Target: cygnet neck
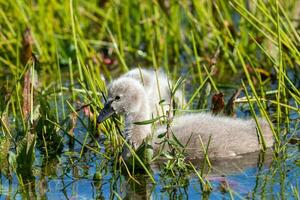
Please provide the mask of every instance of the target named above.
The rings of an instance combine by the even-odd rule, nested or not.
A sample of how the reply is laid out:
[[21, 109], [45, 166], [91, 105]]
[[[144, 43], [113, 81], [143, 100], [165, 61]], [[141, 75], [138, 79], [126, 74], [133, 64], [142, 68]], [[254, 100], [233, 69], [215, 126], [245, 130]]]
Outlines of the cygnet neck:
[[142, 125], [138, 125], [134, 123], [137, 122], [142, 122], [150, 119], [151, 114], [150, 116], [149, 106], [146, 98], [144, 98], [139, 107], [136, 111], [127, 113], [125, 113], [125, 126], [124, 135], [127, 141], [131, 143], [135, 148], [138, 148], [142, 143], [145, 138], [151, 134], [151, 124]]

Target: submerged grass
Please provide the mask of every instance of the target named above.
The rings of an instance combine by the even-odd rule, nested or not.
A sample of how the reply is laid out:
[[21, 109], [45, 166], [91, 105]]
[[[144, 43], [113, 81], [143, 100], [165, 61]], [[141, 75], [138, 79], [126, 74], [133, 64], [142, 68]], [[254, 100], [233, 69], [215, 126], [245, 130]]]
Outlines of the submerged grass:
[[[26, 191], [23, 197], [32, 197], [26, 184], [35, 181], [34, 174], [35, 158], [49, 160], [66, 156], [66, 152], [77, 152], [81, 160], [87, 153], [95, 154], [101, 163], [97, 173], [104, 175], [112, 174], [111, 197], [122, 198], [117, 187], [120, 175], [128, 173], [130, 180], [142, 182], [136, 178], [138, 172], [130, 170], [126, 164], [123, 170], [124, 160], [117, 159], [121, 154], [123, 141], [120, 135], [123, 120], [116, 118], [100, 125], [96, 125], [96, 117], [105, 97], [107, 81], [135, 67], [152, 67], [156, 69], [163, 68], [171, 80], [178, 80], [172, 91], [185, 86], [187, 103], [182, 110], [210, 110], [210, 98], [214, 93], [225, 92], [225, 100], [232, 95], [231, 90], [243, 88], [244, 92], [233, 103], [250, 113], [254, 118], [263, 117], [268, 121], [276, 141], [274, 158], [277, 162], [270, 168], [271, 174], [280, 174], [280, 191], [269, 191], [274, 198], [279, 192], [282, 198], [289, 198], [284, 192], [287, 186], [294, 196], [299, 198], [299, 185], [285, 185], [284, 172], [278, 171], [292, 154], [288, 151], [290, 139], [294, 139], [299, 146], [299, 129], [300, 79], [299, 74], [300, 56], [299, 15], [299, 1], [295, 0], [253, 1], [243, 0], [221, 1], [196, 0], [182, 1], [147, 1], [140, 2], [132, 0], [84, 1], [10, 1], [0, 0], [0, 62], [3, 67], [0, 70], [1, 85], [0, 106], [1, 118], [0, 149], [9, 150], [9, 156], [0, 153], [0, 166], [1, 176], [10, 177], [16, 172], [21, 187]], [[167, 142], [172, 143], [174, 152], [163, 168], [162, 181], [170, 195], [178, 195], [173, 186], [179, 180], [183, 188], [187, 186], [186, 178], [194, 171], [199, 178], [204, 193], [207, 188], [208, 199], [210, 188], [214, 186], [204, 177], [204, 167], [198, 172], [197, 167], [184, 159], [184, 146], [176, 141], [176, 138], [168, 137]], [[133, 152], [136, 162], [140, 163], [151, 181], [157, 183], [151, 170], [143, 163], [143, 159]], [[31, 33], [26, 44], [23, 38], [27, 28]], [[161, 116], [158, 120], [171, 123], [167, 116]], [[229, 188], [229, 197], [240, 195]], [[264, 150], [264, 140], [259, 130], [262, 146]], [[183, 179], [176, 179], [175, 175], [184, 175]], [[204, 163], [210, 165], [210, 160], [206, 157]], [[268, 177], [274, 186], [274, 177]], [[174, 109], [176, 115], [182, 108]], [[65, 150], [59, 150], [61, 144]], [[130, 144], [124, 143], [130, 149]], [[253, 197], [257, 195], [253, 190]], [[146, 122], [152, 123], [155, 119]]]

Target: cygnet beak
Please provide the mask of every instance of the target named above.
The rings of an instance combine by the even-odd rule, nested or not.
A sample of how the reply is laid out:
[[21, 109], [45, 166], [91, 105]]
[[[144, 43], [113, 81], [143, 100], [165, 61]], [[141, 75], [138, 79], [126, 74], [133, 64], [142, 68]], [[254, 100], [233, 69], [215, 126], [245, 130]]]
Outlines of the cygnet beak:
[[97, 118], [97, 123], [101, 123], [107, 119], [108, 118], [112, 116], [115, 112], [115, 110], [111, 107], [111, 103], [114, 101], [111, 100], [109, 101], [107, 101], [104, 106], [104, 107], [100, 112]]

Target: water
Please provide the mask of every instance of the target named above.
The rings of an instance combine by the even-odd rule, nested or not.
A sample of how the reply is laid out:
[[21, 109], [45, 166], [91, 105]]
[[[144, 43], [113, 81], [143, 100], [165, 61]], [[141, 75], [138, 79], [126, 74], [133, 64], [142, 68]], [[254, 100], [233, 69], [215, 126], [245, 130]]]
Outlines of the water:
[[[285, 153], [281, 154], [274, 158], [272, 151], [265, 153], [254, 153], [246, 155], [236, 159], [212, 161], [213, 169], [208, 174], [207, 178], [211, 183], [213, 189], [210, 194], [203, 194], [198, 178], [193, 172], [181, 177], [162, 177], [160, 168], [164, 163], [157, 163], [152, 165], [156, 184], [153, 184], [147, 176], [138, 174], [137, 179], [141, 184], [138, 184], [131, 180], [125, 173], [114, 175], [114, 167], [112, 163], [108, 163], [105, 170], [102, 171], [102, 179], [94, 182], [93, 177], [102, 162], [100, 155], [85, 149], [80, 158], [81, 146], [75, 143], [74, 147], [65, 144], [63, 154], [47, 161], [41, 153], [37, 151], [33, 172], [35, 179], [30, 183], [21, 188], [17, 177], [14, 173], [10, 176], [2, 174], [0, 188], [0, 199], [59, 199], [119, 199], [117, 197], [131, 199], [167, 199], [171, 198], [182, 199], [199, 199], [207, 196], [211, 199], [239, 199], [248, 198], [253, 199], [270, 198], [283, 199], [281, 198], [295, 199], [294, 195], [299, 189], [300, 180], [299, 153], [299, 144], [292, 145], [288, 145]], [[82, 127], [77, 127], [75, 135], [82, 142], [85, 135]], [[187, 183], [183, 186], [179, 186], [175, 183], [179, 178]], [[201, 161], [195, 161], [193, 162], [196, 167], [201, 166]], [[299, 136], [299, 129], [297, 133]]]
[[[60, 164], [52, 166], [51, 172], [47, 172], [47, 175], [42, 175], [45, 171], [36, 165], [37, 171], [41, 170], [41, 173], [36, 174], [35, 187], [31, 190], [27, 188], [30, 197], [50, 199], [109, 199], [114, 192], [119, 194], [122, 198], [126, 197], [135, 199], [139, 198], [143, 199], [147, 197], [154, 199], [159, 199], [172, 197], [183, 198], [198, 199], [202, 197], [199, 181], [192, 173], [190, 176], [187, 188], [175, 188], [170, 192], [163, 192], [166, 185], [162, 184], [159, 176], [159, 172], [154, 173], [157, 184], [152, 184], [148, 178], [139, 179], [143, 185], [139, 185], [132, 183], [127, 183], [126, 179], [122, 177], [117, 180], [109, 174], [105, 175], [101, 181], [94, 182], [92, 178], [97, 162], [94, 157], [87, 160], [83, 161], [76, 161], [76, 165], [71, 165], [67, 159]], [[260, 199], [264, 197], [268, 199], [275, 196], [279, 198], [283, 195], [288, 199], [292, 198], [291, 186], [296, 186], [299, 182], [299, 167], [295, 167], [293, 160], [288, 160], [279, 168], [273, 168], [268, 166], [262, 165], [258, 167], [248, 167], [238, 170], [239, 166], [235, 172], [231, 171], [226, 176], [212, 176], [209, 178], [214, 189], [209, 196], [210, 198], [223, 199], [229, 199], [231, 195], [235, 198], [247, 197]], [[18, 186], [18, 182], [15, 176], [10, 183], [8, 179], [1, 177], [2, 186], [0, 199], [14, 198], [18, 199], [22, 199], [22, 192]], [[282, 187], [284, 189], [282, 195]]]

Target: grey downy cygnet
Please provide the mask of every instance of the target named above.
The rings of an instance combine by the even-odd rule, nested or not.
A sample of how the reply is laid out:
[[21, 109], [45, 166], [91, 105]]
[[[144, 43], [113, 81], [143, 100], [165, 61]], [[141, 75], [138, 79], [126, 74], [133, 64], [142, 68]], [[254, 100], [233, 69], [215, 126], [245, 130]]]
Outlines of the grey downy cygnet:
[[[211, 136], [208, 152], [210, 158], [216, 158], [233, 157], [238, 155], [257, 151], [261, 149], [258, 136], [256, 123], [252, 120], [248, 120], [217, 116], [207, 113], [195, 113], [193, 114], [187, 114], [179, 116], [175, 116], [171, 125], [170, 129], [182, 144], [187, 144], [186, 151], [188, 157], [192, 159], [202, 157], [203, 153], [202, 143], [206, 146]], [[97, 122], [100, 123], [115, 113], [124, 115], [125, 119], [125, 126], [124, 135], [134, 148], [138, 148], [147, 137], [152, 135], [152, 145], [156, 154], [160, 146], [157, 136], [166, 131], [166, 126], [158, 127], [155, 132], [151, 135], [151, 124], [138, 125], [134, 123], [151, 119], [151, 105], [146, 91], [141, 82], [129, 77], [120, 77], [114, 81], [109, 85], [108, 100], [98, 117]], [[268, 124], [264, 119], [258, 119], [260, 124], [266, 147], [271, 147], [273, 144], [273, 134]]]

